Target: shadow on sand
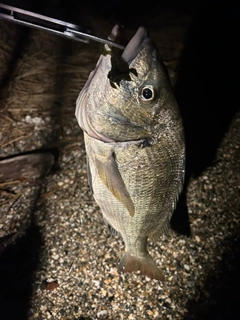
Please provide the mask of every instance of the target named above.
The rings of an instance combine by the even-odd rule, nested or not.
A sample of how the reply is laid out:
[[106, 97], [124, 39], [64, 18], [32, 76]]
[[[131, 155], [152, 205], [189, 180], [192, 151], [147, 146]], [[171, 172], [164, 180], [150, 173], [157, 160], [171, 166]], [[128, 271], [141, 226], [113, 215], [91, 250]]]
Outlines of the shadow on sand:
[[32, 292], [32, 285], [33, 275], [39, 263], [39, 256], [42, 239], [39, 228], [32, 222], [26, 232], [15, 244], [10, 246], [5, 249], [0, 259], [0, 320], [15, 320], [13, 319], [25, 320], [29, 319], [27, 315], [29, 306], [29, 302]]
[[[181, 197], [177, 212], [173, 215], [172, 224], [174, 229], [185, 234], [190, 234], [186, 203], [186, 190], [190, 175], [199, 176], [207, 166], [214, 164], [214, 159], [219, 145], [228, 129], [230, 123], [239, 108], [238, 88], [239, 66], [237, 35], [240, 26], [236, 8], [230, 1], [209, 1], [197, 11], [187, 35], [187, 44], [182, 56], [179, 82], [176, 87], [176, 95], [183, 118], [186, 137], [187, 158], [185, 191]], [[226, 254], [223, 254], [221, 263], [217, 264], [215, 268], [216, 273], [208, 275], [203, 291], [209, 293], [209, 299], [202, 293], [198, 301], [190, 300], [187, 305], [188, 315], [183, 319], [187, 320], [192, 319], [196, 320], [209, 319], [240, 319], [238, 286], [240, 279], [240, 240], [239, 232], [231, 235], [222, 245], [226, 250]], [[228, 253], [229, 246], [233, 250]]]

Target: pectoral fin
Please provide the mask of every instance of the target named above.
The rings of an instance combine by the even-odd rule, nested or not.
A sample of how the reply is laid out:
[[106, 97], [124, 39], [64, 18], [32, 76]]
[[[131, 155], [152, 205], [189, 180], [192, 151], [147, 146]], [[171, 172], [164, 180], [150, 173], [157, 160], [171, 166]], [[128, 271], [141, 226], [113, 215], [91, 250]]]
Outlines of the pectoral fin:
[[127, 190], [124, 182], [120, 173], [116, 162], [114, 157], [114, 153], [112, 155], [103, 161], [97, 158], [95, 159], [99, 177], [106, 186], [117, 199], [126, 207], [132, 217], [134, 214], [134, 205], [130, 196]]

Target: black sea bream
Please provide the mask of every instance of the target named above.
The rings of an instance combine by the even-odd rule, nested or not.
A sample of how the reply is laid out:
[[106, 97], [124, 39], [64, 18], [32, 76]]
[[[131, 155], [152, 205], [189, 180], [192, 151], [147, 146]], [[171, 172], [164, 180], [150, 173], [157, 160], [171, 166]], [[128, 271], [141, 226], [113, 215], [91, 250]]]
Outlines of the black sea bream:
[[[84, 132], [85, 144], [88, 162], [89, 179], [94, 197], [102, 212], [104, 219], [110, 227], [120, 233], [125, 243], [125, 252], [120, 263], [119, 270], [127, 272], [133, 272], [138, 270], [143, 274], [151, 278], [162, 280], [164, 276], [146, 249], [148, 239], [157, 241], [167, 228], [183, 185], [185, 166], [185, 147], [183, 127], [179, 111], [166, 70], [152, 41], [144, 28], [140, 27], [123, 51], [117, 56], [114, 50], [105, 45], [105, 55], [101, 55], [94, 70], [89, 77], [77, 100], [76, 116], [80, 126]], [[116, 25], [111, 34], [112, 41], [118, 36], [119, 29]]]

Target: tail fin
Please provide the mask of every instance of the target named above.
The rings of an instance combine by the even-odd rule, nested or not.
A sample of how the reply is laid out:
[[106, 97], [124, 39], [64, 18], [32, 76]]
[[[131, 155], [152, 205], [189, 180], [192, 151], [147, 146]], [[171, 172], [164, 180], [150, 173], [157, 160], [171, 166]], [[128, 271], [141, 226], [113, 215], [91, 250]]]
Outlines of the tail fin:
[[140, 271], [142, 275], [145, 275], [153, 279], [161, 280], [165, 279], [164, 278], [162, 271], [158, 268], [156, 264], [151, 257], [147, 252], [146, 257], [140, 258], [142, 257], [132, 256], [129, 252], [125, 252], [125, 253], [120, 262], [119, 267], [119, 271], [126, 272], [133, 272]]

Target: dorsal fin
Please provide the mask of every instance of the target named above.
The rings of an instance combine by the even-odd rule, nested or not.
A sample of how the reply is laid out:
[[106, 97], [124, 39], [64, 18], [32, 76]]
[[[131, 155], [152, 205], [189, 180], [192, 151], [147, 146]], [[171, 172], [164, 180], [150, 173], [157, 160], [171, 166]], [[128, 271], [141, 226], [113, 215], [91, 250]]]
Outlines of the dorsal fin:
[[169, 232], [170, 228], [170, 223], [169, 219], [165, 219], [167, 220], [162, 224], [159, 224], [162, 226], [158, 228], [151, 234], [149, 236], [150, 241], [157, 242], [159, 239], [163, 234], [167, 234]]

